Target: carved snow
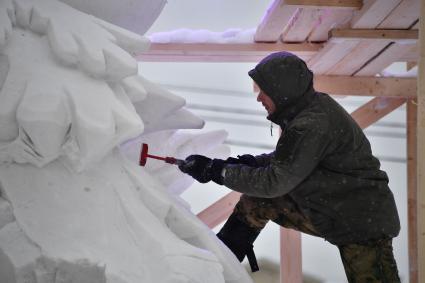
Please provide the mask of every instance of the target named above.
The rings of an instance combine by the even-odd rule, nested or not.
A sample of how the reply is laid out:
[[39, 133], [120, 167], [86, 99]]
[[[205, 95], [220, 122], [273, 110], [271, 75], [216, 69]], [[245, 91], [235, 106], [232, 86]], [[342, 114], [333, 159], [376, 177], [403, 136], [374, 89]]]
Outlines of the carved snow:
[[[116, 283], [163, 282], [252, 282], [236, 259], [187, 208], [182, 200], [166, 191], [171, 183], [160, 180], [182, 178], [174, 170], [164, 169], [165, 174], [149, 171], [123, 157], [118, 147], [122, 142], [138, 137], [138, 142], [161, 130], [169, 130], [174, 134], [168, 137], [159, 135], [150, 140], [158, 145], [178, 136], [175, 129], [203, 127], [203, 121], [183, 108], [186, 101], [137, 75], [137, 63], [131, 53], [148, 47], [148, 41], [142, 37], [71, 8], [63, 3], [52, 0], [0, 0], [0, 271], [0, 282], [50, 283], [55, 282], [112, 282]], [[216, 150], [225, 136], [222, 132], [191, 138], [181, 138], [179, 147], [168, 147], [169, 153], [190, 154], [189, 146], [196, 152]]]

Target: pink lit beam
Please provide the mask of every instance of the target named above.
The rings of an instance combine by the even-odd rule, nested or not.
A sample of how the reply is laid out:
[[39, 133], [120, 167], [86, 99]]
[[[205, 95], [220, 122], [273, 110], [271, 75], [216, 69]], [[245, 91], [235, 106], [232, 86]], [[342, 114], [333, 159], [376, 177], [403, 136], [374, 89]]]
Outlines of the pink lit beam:
[[220, 199], [202, 211], [197, 215], [199, 219], [205, 223], [208, 227], [212, 229], [227, 219], [231, 214], [236, 204], [239, 201], [241, 193], [233, 191]]
[[280, 283], [302, 283], [302, 254], [301, 237], [301, 233], [297, 231], [281, 227], [280, 230], [280, 273]]

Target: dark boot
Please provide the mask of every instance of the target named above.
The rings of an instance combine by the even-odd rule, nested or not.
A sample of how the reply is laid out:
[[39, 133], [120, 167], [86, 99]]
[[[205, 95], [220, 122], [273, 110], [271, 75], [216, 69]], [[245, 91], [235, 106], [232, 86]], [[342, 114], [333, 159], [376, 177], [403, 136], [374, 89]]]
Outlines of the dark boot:
[[259, 270], [256, 258], [253, 249], [253, 243], [259, 234], [261, 230], [256, 229], [248, 226], [248, 225], [237, 218], [233, 213], [226, 222], [220, 231], [217, 235], [218, 238], [233, 252], [241, 263], [246, 255], [247, 256], [252, 272], [258, 271]]

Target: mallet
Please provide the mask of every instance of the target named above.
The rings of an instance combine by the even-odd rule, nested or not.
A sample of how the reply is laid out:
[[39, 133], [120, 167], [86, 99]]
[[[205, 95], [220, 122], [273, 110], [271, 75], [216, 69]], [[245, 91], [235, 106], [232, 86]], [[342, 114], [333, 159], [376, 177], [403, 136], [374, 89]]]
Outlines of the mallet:
[[139, 161], [139, 165], [144, 167], [147, 161], [147, 158], [151, 158], [164, 161], [167, 163], [172, 164], [178, 165], [182, 165], [186, 162], [183, 160], [177, 159], [173, 157], [162, 157], [148, 154], [148, 144], [144, 143], [143, 142], [141, 149], [140, 157]]

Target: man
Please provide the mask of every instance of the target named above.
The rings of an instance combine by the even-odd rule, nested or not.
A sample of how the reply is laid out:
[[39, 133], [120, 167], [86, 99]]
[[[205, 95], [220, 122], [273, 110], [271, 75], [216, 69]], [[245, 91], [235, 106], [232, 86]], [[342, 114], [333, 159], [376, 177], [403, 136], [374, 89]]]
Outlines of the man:
[[372, 154], [370, 144], [361, 129], [346, 111], [327, 94], [316, 92], [313, 87], [313, 74], [301, 59], [287, 52], [276, 52], [264, 58], [249, 74], [261, 90], [256, 100], [263, 104], [269, 114], [267, 118], [281, 127], [282, 133], [274, 152], [257, 156], [245, 155], [225, 160], [212, 159], [199, 155], [190, 155], [180, 169], [202, 183], [213, 181], [243, 194], [231, 215], [217, 236], [229, 247], [241, 262], [247, 254], [253, 271], [257, 269], [252, 249], [252, 244], [268, 221], [312, 235], [322, 237], [339, 248], [346, 274], [349, 282], [400, 282], [392, 250], [392, 238], [398, 235], [400, 228], [399, 219], [393, 195], [388, 186], [388, 175], [380, 169], [380, 163]]

